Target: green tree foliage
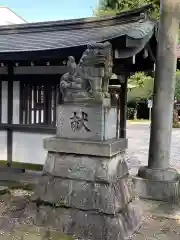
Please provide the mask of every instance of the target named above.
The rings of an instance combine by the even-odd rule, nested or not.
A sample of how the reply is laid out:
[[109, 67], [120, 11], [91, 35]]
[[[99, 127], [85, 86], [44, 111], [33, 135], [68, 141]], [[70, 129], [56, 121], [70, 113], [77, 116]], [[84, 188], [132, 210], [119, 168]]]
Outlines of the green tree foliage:
[[135, 8], [137, 8], [140, 4], [141, 0], [121, 0], [123, 1], [115, 0], [101, 0], [100, 3], [99, 10], [99, 14], [116, 14], [120, 12], [129, 10]]
[[152, 17], [157, 19], [159, 18], [160, 6], [160, 0], [100, 0], [100, 3], [98, 9], [95, 10], [95, 15], [110, 15], [119, 13], [123, 11], [126, 11], [134, 9], [147, 4], [152, 4], [152, 9], [150, 13]]
[[[153, 94], [153, 90], [154, 80], [152, 77], [148, 76], [143, 72], [137, 72], [128, 79], [128, 85], [137, 86], [129, 90], [128, 95], [128, 101], [137, 101], [141, 99], [148, 99], [152, 98]], [[176, 79], [175, 94], [175, 98], [178, 100], [180, 100], [180, 70], [177, 70], [176, 75]]]
[[136, 87], [128, 91], [128, 101], [135, 101], [135, 102], [141, 99], [148, 99], [152, 97], [153, 91], [153, 86], [154, 82], [152, 77], [147, 75], [143, 72], [137, 72], [128, 79], [128, 84], [133, 85], [137, 86]]
[[160, 0], [144, 0], [144, 4], [152, 4], [152, 10], [150, 10], [150, 14], [152, 19], [159, 19], [160, 13]]
[[175, 94], [175, 98], [178, 100], [180, 100], [180, 70], [177, 70], [176, 75], [176, 79]]
[[173, 112], [172, 122], [173, 124], [172, 123], [173, 128], [180, 128], [180, 124], [177, 110], [174, 109]]

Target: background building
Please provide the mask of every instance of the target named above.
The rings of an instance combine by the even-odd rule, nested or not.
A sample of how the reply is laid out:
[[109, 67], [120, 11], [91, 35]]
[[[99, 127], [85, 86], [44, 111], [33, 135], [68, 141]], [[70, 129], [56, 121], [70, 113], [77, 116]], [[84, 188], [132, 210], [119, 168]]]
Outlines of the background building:
[[0, 25], [5, 25], [16, 24], [20, 24], [27, 23], [24, 19], [19, 16], [7, 7], [3, 6], [0, 6]]

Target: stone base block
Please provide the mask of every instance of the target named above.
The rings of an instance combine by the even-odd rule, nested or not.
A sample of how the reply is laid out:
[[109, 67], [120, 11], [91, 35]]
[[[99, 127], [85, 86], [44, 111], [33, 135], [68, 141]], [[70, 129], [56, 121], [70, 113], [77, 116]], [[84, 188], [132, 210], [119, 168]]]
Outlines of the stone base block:
[[67, 235], [73, 236], [73, 239], [94, 240], [123, 240], [130, 236], [139, 228], [141, 221], [141, 212], [137, 204], [131, 203], [124, 208], [122, 212], [115, 215], [107, 215], [99, 214], [92, 212], [88, 211], [88, 212], [76, 209], [58, 208], [54, 208], [46, 206], [40, 206], [37, 216], [35, 221], [37, 226], [45, 226], [56, 229], [61, 233]]
[[43, 173], [51, 175], [57, 177], [73, 179], [98, 182], [103, 182], [107, 183], [114, 182], [128, 174], [128, 169], [125, 159], [124, 152], [120, 153], [113, 157], [107, 158], [108, 157], [88, 156], [84, 155], [68, 154], [52, 152], [48, 152], [45, 164], [43, 169]]
[[150, 180], [138, 177], [133, 177], [133, 182], [135, 187], [135, 191], [139, 196], [139, 197], [147, 199], [158, 200], [168, 202], [172, 202], [174, 203], [179, 201], [180, 199], [180, 179], [179, 179], [172, 181], [164, 181]]
[[84, 210], [88, 211], [91, 210], [101, 213], [110, 214], [115, 214], [121, 210], [131, 201], [133, 193], [132, 192], [132, 186], [130, 182], [127, 165], [124, 159], [124, 153], [117, 154], [116, 156], [108, 158], [106, 157], [100, 157], [71, 154], [67, 154], [52, 152], [49, 151], [43, 171], [43, 175], [40, 179], [35, 191], [38, 200], [58, 206], [62, 206]]
[[129, 179], [126, 177], [122, 179], [117, 180], [116, 183], [112, 183], [108, 184], [102, 183], [91, 182], [57, 178], [50, 176], [42, 176], [38, 185], [36, 188], [35, 193], [38, 199], [44, 202], [52, 204], [58, 206], [56, 207], [62, 206], [66, 207], [75, 208], [87, 211], [91, 211], [92, 210], [100, 213], [111, 214], [115, 214], [121, 210], [131, 201], [132, 197], [132, 189], [130, 184], [128, 184]]
[[109, 140], [105, 141], [101, 141], [81, 140], [64, 138], [52, 137], [54, 138], [50, 138], [44, 139], [44, 147], [46, 151], [53, 152], [71, 154], [88, 155], [92, 156], [111, 157], [125, 150], [127, 147], [128, 142], [127, 139], [116, 139], [116, 138]]

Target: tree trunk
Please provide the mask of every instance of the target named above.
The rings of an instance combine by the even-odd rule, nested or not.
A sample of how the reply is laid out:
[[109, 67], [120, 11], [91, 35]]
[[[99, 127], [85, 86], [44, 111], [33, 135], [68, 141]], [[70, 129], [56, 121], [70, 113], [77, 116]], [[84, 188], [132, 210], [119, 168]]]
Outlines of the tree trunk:
[[154, 93], [152, 115], [151, 133], [150, 138], [149, 156], [148, 167], [152, 169], [165, 169], [169, 167], [170, 154], [171, 148], [172, 120], [173, 107], [176, 75], [177, 55], [178, 33], [179, 28], [178, 11], [179, 0], [161, 0], [161, 4], [160, 23], [159, 28], [156, 70], [154, 88]]

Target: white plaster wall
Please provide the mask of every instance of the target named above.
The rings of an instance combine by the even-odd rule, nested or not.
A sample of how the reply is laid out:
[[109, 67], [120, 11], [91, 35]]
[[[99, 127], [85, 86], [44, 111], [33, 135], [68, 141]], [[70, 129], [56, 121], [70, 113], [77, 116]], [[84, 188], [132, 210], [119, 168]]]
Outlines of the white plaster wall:
[[0, 131], [0, 161], [3, 160], [7, 160], [7, 132], [5, 131]]
[[43, 149], [43, 140], [44, 138], [48, 138], [53, 136], [55, 135], [46, 134], [28, 133], [14, 132], [13, 135], [13, 152], [12, 157], [13, 161], [20, 162], [36, 164], [41, 164], [43, 165], [45, 163], [47, 151]]
[[1, 112], [2, 113], [1, 120], [2, 123], [7, 123], [7, 103], [8, 105], [7, 101], [8, 91], [7, 92], [8, 88], [8, 82], [6, 81], [2, 81], [2, 90], [1, 88], [2, 94], [1, 92], [2, 96], [2, 99]]
[[6, 7], [0, 7], [0, 25], [4, 25], [17, 24], [21, 24], [26, 23], [25, 20], [24, 20], [20, 17], [18, 16], [12, 11], [8, 8]]
[[13, 123], [15, 124], [19, 124], [19, 110], [20, 98], [19, 100], [20, 94], [20, 82], [18, 81], [14, 81], [13, 84]]
[[116, 108], [112, 108], [108, 111], [106, 108], [106, 116], [105, 127], [105, 131], [104, 136], [105, 134], [105, 139], [111, 139], [116, 137], [116, 132], [117, 116], [117, 110]]

